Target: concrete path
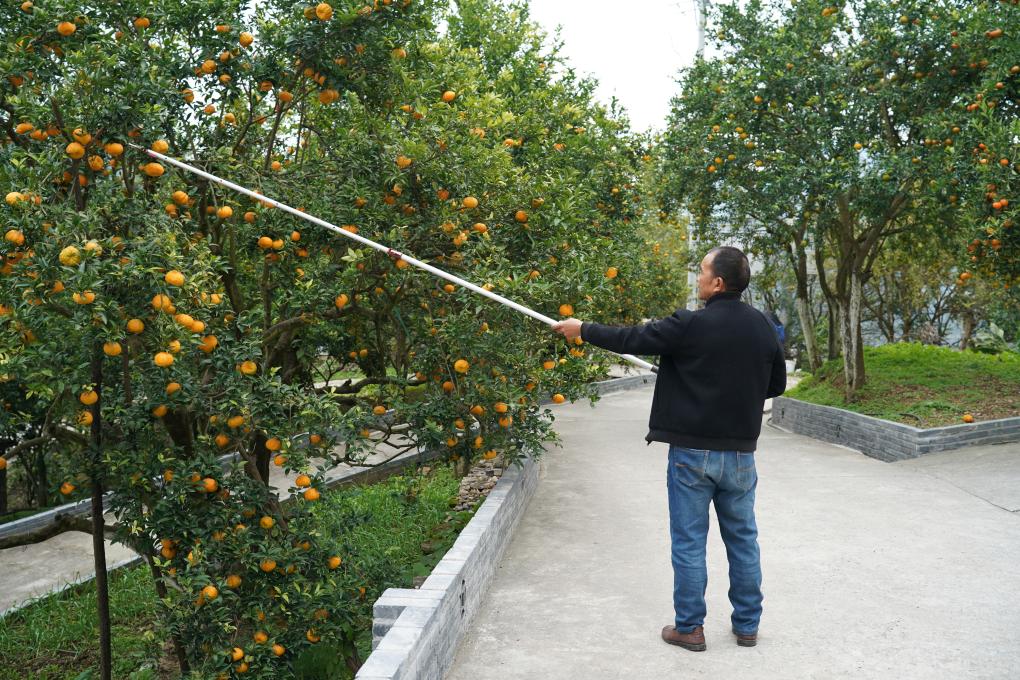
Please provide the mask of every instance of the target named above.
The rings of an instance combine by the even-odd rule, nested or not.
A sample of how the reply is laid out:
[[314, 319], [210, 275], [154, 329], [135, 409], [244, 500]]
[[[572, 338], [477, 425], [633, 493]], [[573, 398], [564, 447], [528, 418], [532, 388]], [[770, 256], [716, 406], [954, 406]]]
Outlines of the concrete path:
[[540, 484], [493, 580], [486, 602], [461, 645], [447, 680], [563, 680], [711, 678], [857, 679], [1020, 679], [1020, 445], [1004, 445], [947, 452], [893, 465], [853, 451], [766, 427], [759, 443], [757, 513], [763, 568], [764, 611], [757, 648], [738, 648], [730, 631], [726, 556], [713, 510], [708, 544], [707, 651], [695, 653], [662, 642], [659, 631], [674, 619], [666, 489], [666, 444], [644, 444], [652, 388], [606, 395], [592, 410], [585, 402], [555, 408], [563, 448], [550, 448], [542, 464]]

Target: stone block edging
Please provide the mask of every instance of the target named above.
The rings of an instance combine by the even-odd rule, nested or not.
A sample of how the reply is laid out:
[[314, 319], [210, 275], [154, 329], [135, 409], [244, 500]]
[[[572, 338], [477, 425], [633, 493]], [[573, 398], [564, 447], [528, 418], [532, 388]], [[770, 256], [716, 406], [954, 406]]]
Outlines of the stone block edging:
[[887, 462], [892, 462], [914, 458], [927, 454], [969, 446], [1004, 443], [1020, 441], [1020, 417], [924, 429], [869, 416], [834, 407], [814, 404], [787, 397], [778, 397], [773, 400], [771, 423], [779, 428], [857, 450], [871, 457]]
[[[539, 465], [531, 455], [524, 457], [521, 466], [509, 466], [449, 550], [419, 589], [389, 588], [374, 604], [373, 651], [357, 673], [356, 680], [441, 680], [452, 665], [458, 644], [486, 595], [488, 587], [516, 527], [535, 491], [539, 478]], [[596, 382], [595, 387], [600, 394], [642, 387], [655, 381], [655, 374], [648, 373]]]

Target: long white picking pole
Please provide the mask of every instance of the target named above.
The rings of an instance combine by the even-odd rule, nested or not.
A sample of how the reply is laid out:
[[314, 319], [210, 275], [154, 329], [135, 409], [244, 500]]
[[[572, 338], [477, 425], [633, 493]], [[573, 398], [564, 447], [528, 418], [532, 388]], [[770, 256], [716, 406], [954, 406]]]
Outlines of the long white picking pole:
[[[385, 253], [395, 260], [403, 260], [410, 264], [496, 301], [550, 326], [556, 325], [557, 321], [549, 317], [410, 256], [399, 252], [311, 215], [305, 213], [280, 202], [150, 149], [129, 143], [129, 145], [147, 154], [151, 157], [188, 171], [233, 190], [280, 209], [346, 237]], [[618, 354], [623, 358], [640, 367], [657, 373], [657, 366], [629, 354]]]

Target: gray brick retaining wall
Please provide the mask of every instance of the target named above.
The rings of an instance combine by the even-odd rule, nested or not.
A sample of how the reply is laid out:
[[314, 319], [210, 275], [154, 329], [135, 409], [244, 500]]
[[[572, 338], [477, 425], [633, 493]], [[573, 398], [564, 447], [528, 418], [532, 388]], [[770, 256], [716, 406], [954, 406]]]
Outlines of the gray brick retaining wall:
[[778, 397], [773, 400], [772, 413], [772, 424], [789, 431], [855, 449], [877, 459], [890, 462], [918, 457], [925, 454], [970, 446], [1020, 441], [1020, 417], [926, 429], [922, 429], [828, 406], [817, 405], [786, 397]]

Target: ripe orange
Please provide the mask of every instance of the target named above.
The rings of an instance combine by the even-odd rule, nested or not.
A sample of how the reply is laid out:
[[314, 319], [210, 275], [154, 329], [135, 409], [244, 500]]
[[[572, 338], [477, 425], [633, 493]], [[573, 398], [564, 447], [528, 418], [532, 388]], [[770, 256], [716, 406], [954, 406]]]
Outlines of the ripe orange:
[[59, 260], [62, 265], [71, 267], [75, 266], [80, 262], [81, 256], [80, 252], [75, 246], [68, 246], [61, 250], [59, 256]]
[[494, 410], [496, 413], [505, 414], [508, 410], [508, 405], [503, 402], [497, 402], [494, 406]]
[[488, 450], [482, 455], [483, 459], [489, 460], [494, 458], [497, 456], [497, 452], [494, 450]]
[[338, 556], [330, 556], [327, 561], [328, 566], [330, 570], [336, 569], [340, 566], [342, 562], [342, 558]]
[[218, 590], [214, 585], [209, 585], [202, 588], [202, 593], [208, 601], [215, 600], [218, 595]]
[[152, 414], [157, 418], [161, 418], [165, 416], [168, 412], [168, 407], [165, 405], [159, 405], [152, 410]]
[[70, 495], [76, 489], [75, 485], [69, 482], [63, 482], [60, 488], [60, 493], [64, 495]]
[[452, 392], [455, 387], [454, 382], [447, 380], [442, 383], [442, 389], [446, 392]]
[[257, 372], [258, 368], [255, 362], [250, 360], [246, 360], [240, 364], [239, 368], [240, 372], [246, 375], [253, 375]]
[[467, 209], [473, 209], [478, 207], [479, 202], [475, 197], [471, 196], [466, 196], [462, 202], [462, 206]]
[[523, 210], [518, 210], [515, 214], [515, 220], [520, 223], [524, 223], [527, 222], [529, 217], [527, 212]]
[[67, 21], [63, 21], [57, 24], [57, 31], [60, 35], [64, 37], [68, 37], [76, 31], [76, 26], [74, 23]]
[[610, 279], [616, 278], [618, 274], [618, 268], [610, 266], [606, 271], [605, 276]]
[[225, 582], [226, 586], [232, 589], [235, 589], [241, 585], [242, 579], [241, 577], [235, 574], [231, 574], [226, 577]]
[[309, 476], [305, 474], [300, 474], [295, 480], [295, 485], [300, 488], [309, 487], [311, 484], [311, 480]]
[[202, 484], [204, 491], [209, 493], [213, 493], [217, 491], [219, 487], [218, 482], [214, 479], [210, 477], [206, 477], [202, 479]]
[[564, 402], [565, 401], [565, 397], [561, 394], [559, 393], [555, 393], [557, 394], [552, 395], [552, 399], [553, 403], [559, 404]]
[[95, 404], [98, 400], [98, 395], [95, 391], [91, 390], [83, 391], [79, 396], [79, 400], [82, 404], [86, 405], [90, 405]]
[[91, 291], [85, 291], [81, 293], [75, 293], [71, 296], [74, 302], [80, 305], [88, 305], [95, 301], [96, 295]]
[[181, 388], [181, 384], [177, 382], [170, 382], [166, 387], [165, 391], [167, 395], [171, 395], [180, 390]]
[[314, 629], [308, 629], [306, 632], [306, 638], [309, 642], [313, 643], [317, 643], [321, 640], [321, 636], [317, 635]]
[[208, 335], [203, 338], [201, 344], [199, 345], [199, 349], [206, 353], [211, 353], [215, 349], [218, 344], [218, 339], [212, 335]]
[[227, 425], [234, 430], [244, 424], [244, 417], [240, 415], [230, 417], [227, 421]]
[[155, 162], [151, 162], [144, 165], [142, 169], [146, 175], [153, 178], [162, 176], [165, 171], [164, 167], [160, 164]]
[[348, 303], [349, 299], [348, 295], [342, 293], [335, 298], [335, 305], [338, 309], [342, 309]]
[[185, 280], [184, 274], [176, 270], [171, 270], [165, 274], [164, 279], [169, 285], [178, 286], [178, 287], [183, 285]]
[[279, 644], [274, 644], [272, 647], [273, 654], [277, 656], [281, 656], [286, 652], [285, 647]]
[[277, 454], [273, 459], [274, 464], [279, 467], [282, 467], [286, 461], [286, 457], [281, 454]]
[[244, 47], [249, 47], [253, 42], [254, 38], [252, 34], [248, 32], [241, 32], [239, 36], [239, 43]]
[[93, 421], [93, 414], [89, 411], [83, 411], [78, 414], [77, 421], [80, 425], [86, 427], [91, 425]]
[[262, 528], [267, 530], [272, 528], [275, 524], [275, 520], [269, 516], [264, 516], [260, 519], [259, 523]]
[[135, 27], [141, 29], [148, 28], [151, 22], [147, 17], [138, 17], [133, 22]]
[[317, 434], [311, 434], [309, 437], [310, 444], [314, 446], [319, 445], [322, 441], [321, 435]]
[[140, 319], [134, 318], [127, 322], [126, 326], [126, 330], [130, 333], [135, 334], [139, 334], [143, 332], [145, 327], [143, 322]]
[[573, 315], [574, 311], [572, 305], [568, 304], [561, 304], [558, 311], [561, 316], [570, 317]]
[[512, 416], [506, 415], [508, 416], [501, 417], [498, 422], [501, 427], [507, 428], [512, 424], [513, 420]]
[[104, 353], [108, 356], [113, 357], [119, 356], [122, 352], [122, 348], [119, 342], [113, 341], [103, 343], [103, 349]]
[[279, 451], [282, 446], [281, 440], [277, 437], [271, 437], [266, 441], [265, 446], [269, 451]]
[[456, 92], [451, 90], [443, 91], [442, 97], [442, 101], [448, 103], [453, 102], [457, 95]]
[[174, 306], [170, 297], [164, 294], [156, 294], [153, 298], [151, 302], [152, 307], [157, 311], [172, 312]]
[[475, 405], [471, 407], [470, 412], [474, 416], [479, 417], [483, 415], [485, 411], [484, 407], [480, 405]]
[[973, 423], [975, 419], [974, 419], [973, 415], [969, 413], [965, 413], [962, 418], [963, 422], [968, 423]]
[[228, 206], [220, 206], [216, 212], [217, 216], [221, 219], [227, 219], [231, 217], [233, 213], [232, 207]]
[[383, 405], [377, 405], [373, 407], [373, 414], [379, 416], [384, 415], [388, 409]]
[[327, 21], [333, 16], [333, 8], [327, 3], [323, 2], [315, 6], [315, 16], [322, 21]]
[[157, 366], [165, 368], [171, 366], [174, 361], [172, 354], [165, 352], [158, 352], [154, 357], [154, 362]]
[[231, 652], [231, 661], [240, 661], [244, 656], [244, 652], [242, 648], [238, 647], [234, 647]]
[[470, 365], [465, 359], [458, 359], [454, 364], [454, 368], [456, 372], [464, 374], [468, 372]]
[[261, 571], [268, 573], [273, 571], [276, 567], [276, 561], [268, 558], [262, 560], [259, 565]]
[[305, 500], [310, 501], [317, 501], [320, 497], [320, 493], [317, 489], [313, 488], [309, 488], [304, 492], [303, 496]]
[[259, 631], [255, 632], [253, 636], [254, 641], [259, 644], [262, 644], [268, 641], [268, 634], [264, 631]]
[[545, 370], [551, 370], [555, 368], [556, 364], [555, 360], [545, 360], [542, 365]]

